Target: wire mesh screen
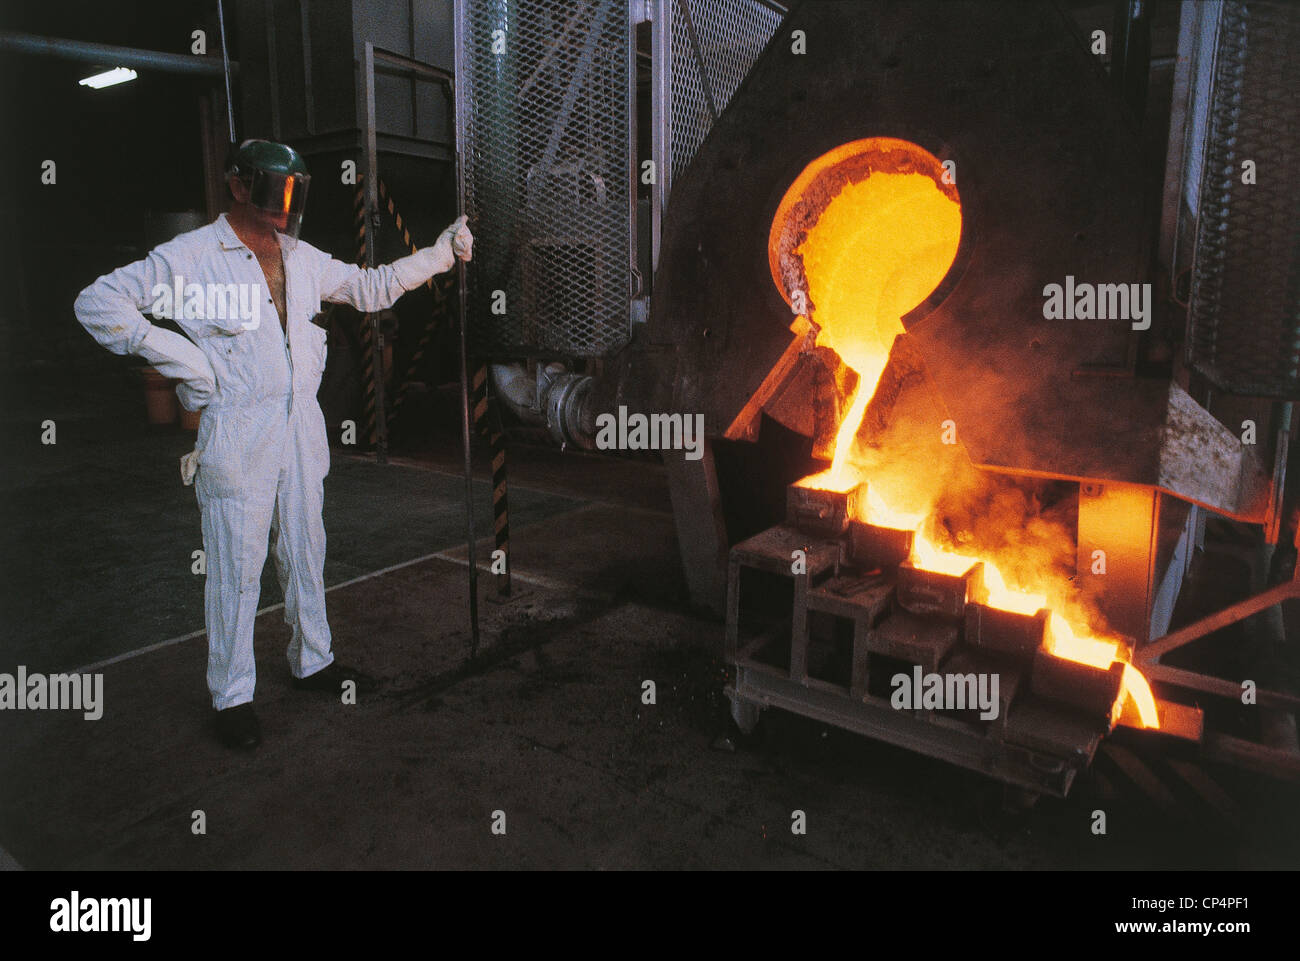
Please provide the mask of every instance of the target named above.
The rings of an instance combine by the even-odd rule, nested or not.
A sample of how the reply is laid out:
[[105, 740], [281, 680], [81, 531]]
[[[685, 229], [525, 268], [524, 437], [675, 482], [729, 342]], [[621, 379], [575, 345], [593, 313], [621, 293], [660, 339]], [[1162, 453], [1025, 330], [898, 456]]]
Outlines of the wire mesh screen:
[[[1300, 72], [1300, 8], [1290, 3], [1224, 3], [1215, 62], [1210, 121], [1200, 193], [1201, 202], [1191, 296], [1188, 345], [1190, 362], [1213, 382], [1229, 392], [1300, 400], [1300, 188], [1300, 133], [1296, 105]], [[1253, 177], [1244, 161], [1253, 162]]]
[[709, 101], [720, 115], [740, 85], [742, 80], [779, 26], [783, 15], [755, 0], [672, 0], [671, 41], [671, 171], [674, 179], [685, 169], [704, 140], [714, 121]]
[[463, 0], [458, 35], [458, 76], [466, 211], [477, 234], [474, 259], [467, 274], [470, 334], [475, 352], [498, 355], [545, 351], [574, 356], [603, 356], [627, 343], [630, 328], [632, 205], [635, 180], [631, 166], [632, 122], [629, 106], [632, 49], [626, 0], [527, 0]]

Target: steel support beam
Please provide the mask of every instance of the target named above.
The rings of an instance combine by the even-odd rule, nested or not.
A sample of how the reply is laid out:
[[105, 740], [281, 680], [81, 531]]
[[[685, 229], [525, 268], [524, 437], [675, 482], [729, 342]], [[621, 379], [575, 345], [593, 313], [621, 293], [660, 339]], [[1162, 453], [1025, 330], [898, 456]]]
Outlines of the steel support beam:
[[1286, 600], [1300, 598], [1300, 584], [1294, 581], [1278, 585], [1260, 594], [1240, 602], [1173, 632], [1138, 649], [1136, 656], [1137, 666], [1144, 668], [1148, 665], [1157, 665], [1160, 657], [1197, 639], [1258, 613]]

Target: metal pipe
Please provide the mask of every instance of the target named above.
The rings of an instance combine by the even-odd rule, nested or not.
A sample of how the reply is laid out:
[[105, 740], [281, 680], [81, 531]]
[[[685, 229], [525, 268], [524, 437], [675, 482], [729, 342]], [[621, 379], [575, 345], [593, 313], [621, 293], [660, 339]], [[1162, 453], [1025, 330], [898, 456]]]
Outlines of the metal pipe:
[[499, 400], [520, 420], [526, 423], [545, 425], [545, 417], [537, 402], [537, 385], [535, 379], [531, 377], [521, 363], [492, 363], [489, 368], [492, 385]]
[[596, 436], [595, 415], [591, 402], [592, 376], [565, 371], [549, 372], [544, 394], [541, 399], [546, 421], [553, 440], [563, 448], [573, 445], [585, 449], [594, 449]]
[[530, 376], [525, 366], [519, 363], [495, 363], [490, 366], [490, 378], [497, 398], [522, 422], [547, 428], [556, 444], [565, 447], [572, 445], [586, 449], [595, 448], [595, 413], [591, 404], [592, 376], [574, 373], [557, 363], [537, 367], [536, 378]]
[[[224, 75], [223, 65], [214, 58], [169, 53], [59, 38], [53, 38], [18, 32], [2, 31], [0, 35], [0, 51], [46, 56], [108, 66], [137, 67], [165, 72], [217, 77]], [[238, 63], [232, 61], [229, 65], [231, 72], [238, 73]]]

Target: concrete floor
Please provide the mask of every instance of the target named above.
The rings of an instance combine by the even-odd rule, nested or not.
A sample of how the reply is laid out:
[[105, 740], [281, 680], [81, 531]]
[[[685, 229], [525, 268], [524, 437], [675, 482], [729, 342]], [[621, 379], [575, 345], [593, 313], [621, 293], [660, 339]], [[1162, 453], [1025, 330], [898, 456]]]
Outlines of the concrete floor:
[[[1143, 868], [1300, 866], [1294, 789], [1230, 775], [1238, 827], [1181, 794], [1178, 810], [1165, 811], [1101, 764], [1066, 801], [1043, 800], [1031, 813], [1003, 814], [1000, 787], [976, 775], [797, 717], [769, 712], [755, 735], [728, 751], [721, 624], [688, 612], [663, 474], [655, 464], [518, 450], [512, 469], [512, 537], [517, 596], [498, 604], [491, 577], [480, 577], [483, 648], [470, 660], [462, 499], [454, 432], [388, 466], [336, 452], [327, 491], [329, 613], [338, 657], [380, 682], [355, 705], [291, 689], [282, 654], [289, 637], [270, 570], [257, 629], [259, 711], [266, 741], [254, 754], [231, 754], [214, 741], [204, 680], [201, 579], [190, 573], [190, 552], [199, 545], [194, 493], [178, 484], [175, 461], [189, 440], [179, 429], [149, 432], [126, 370], [105, 358], [60, 392], [34, 383], [5, 412], [4, 517], [1, 670], [58, 671], [104, 663], [106, 712], [96, 723], [69, 712], [0, 713], [0, 860], [32, 868]], [[55, 449], [33, 441], [45, 416], [60, 424]], [[488, 531], [487, 483], [479, 479], [479, 530]], [[1089, 830], [1096, 808], [1108, 811], [1107, 836]], [[791, 834], [791, 811], [806, 812], [807, 835]], [[658, 704], [640, 703], [646, 679], [657, 682]], [[491, 833], [494, 811], [505, 812], [506, 835]], [[206, 835], [190, 831], [195, 811], [206, 816]], [[93, 410], [66, 398], [96, 396]]]

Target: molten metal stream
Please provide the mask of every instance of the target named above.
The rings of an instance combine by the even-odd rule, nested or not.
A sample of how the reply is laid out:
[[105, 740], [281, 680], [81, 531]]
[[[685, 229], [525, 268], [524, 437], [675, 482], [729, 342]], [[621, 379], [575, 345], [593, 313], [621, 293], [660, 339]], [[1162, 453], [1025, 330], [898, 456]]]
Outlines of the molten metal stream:
[[[905, 331], [900, 318], [924, 300], [940, 283], [956, 256], [961, 232], [961, 206], [945, 195], [930, 177], [920, 173], [875, 173], [856, 183], [849, 183], [830, 201], [796, 253], [802, 256], [818, 343], [832, 348], [859, 377], [858, 387], [838, 430], [831, 468], [799, 482], [801, 486], [843, 491], [868, 478], [850, 459], [865, 413], [888, 361], [894, 338]], [[868, 485], [865, 522], [915, 532], [910, 562], [917, 568], [954, 575], [964, 574], [976, 561], [984, 561], [989, 606], [1027, 615], [1065, 600], [1060, 584], [1009, 584], [992, 558], [957, 553], [939, 546], [924, 530], [930, 511], [909, 513], [891, 508], [875, 487]], [[1094, 631], [1052, 611], [1046, 647], [1054, 655], [1102, 669], [1123, 658], [1118, 642], [1095, 636]], [[1144, 727], [1159, 727], [1155, 702], [1146, 679], [1125, 661], [1123, 685], [1111, 715], [1118, 718], [1124, 697], [1132, 701]]]

